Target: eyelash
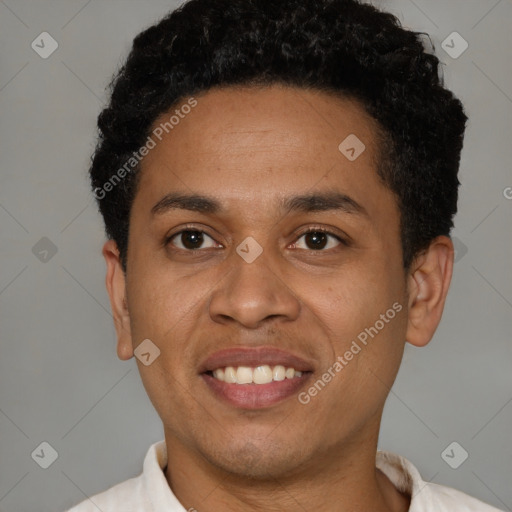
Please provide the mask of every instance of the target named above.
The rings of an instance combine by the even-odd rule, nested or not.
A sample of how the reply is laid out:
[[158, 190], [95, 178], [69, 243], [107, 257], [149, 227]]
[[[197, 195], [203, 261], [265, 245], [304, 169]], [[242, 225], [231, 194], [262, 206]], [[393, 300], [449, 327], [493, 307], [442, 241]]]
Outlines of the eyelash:
[[[328, 235], [334, 238], [344, 246], [349, 246], [349, 242], [345, 239], [323, 227], [311, 227], [299, 234], [297, 240], [310, 233], [315, 233], [320, 232]], [[183, 229], [166, 237], [164, 241], [164, 246], [168, 246], [173, 239], [185, 232], [195, 232], [205, 234], [213, 240], [216, 240], [205, 231], [193, 226], [185, 226]], [[187, 249], [175, 248], [175, 250], [192, 253], [201, 251], [201, 249]], [[316, 250], [312, 249], [300, 249], [303, 250], [307, 250], [311, 252], [327, 252], [333, 248], [325, 250], [323, 249]]]

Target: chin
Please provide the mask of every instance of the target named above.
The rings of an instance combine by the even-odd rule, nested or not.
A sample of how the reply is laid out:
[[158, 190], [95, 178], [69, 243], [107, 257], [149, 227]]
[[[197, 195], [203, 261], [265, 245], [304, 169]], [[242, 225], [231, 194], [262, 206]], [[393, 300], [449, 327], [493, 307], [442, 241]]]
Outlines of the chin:
[[272, 480], [286, 474], [287, 476], [295, 469], [301, 465], [301, 454], [303, 458], [303, 448], [297, 443], [293, 451], [280, 443], [266, 441], [260, 444], [255, 441], [247, 440], [241, 441], [237, 444], [233, 443], [228, 448], [222, 447], [212, 454], [211, 448], [203, 456], [213, 465], [220, 469], [237, 477], [263, 481]]

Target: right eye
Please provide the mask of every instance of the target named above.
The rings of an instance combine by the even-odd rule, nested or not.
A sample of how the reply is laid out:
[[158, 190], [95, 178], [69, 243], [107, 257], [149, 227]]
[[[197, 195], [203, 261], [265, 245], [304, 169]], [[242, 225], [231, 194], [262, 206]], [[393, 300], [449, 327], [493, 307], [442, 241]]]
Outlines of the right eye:
[[[194, 251], [203, 248], [211, 248], [216, 247], [216, 241], [203, 231], [186, 229], [178, 232], [167, 238], [166, 245], [170, 244], [173, 245], [179, 249], [187, 251]], [[208, 242], [209, 239], [213, 243], [205, 247], [201, 247], [203, 243]]]

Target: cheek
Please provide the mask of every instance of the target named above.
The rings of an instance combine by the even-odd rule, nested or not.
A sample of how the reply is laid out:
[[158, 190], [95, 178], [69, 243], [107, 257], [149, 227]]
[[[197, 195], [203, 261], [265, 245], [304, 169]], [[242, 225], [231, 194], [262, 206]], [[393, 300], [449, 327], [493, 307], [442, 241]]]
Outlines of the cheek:
[[324, 289], [325, 293], [318, 293], [310, 299], [309, 305], [315, 318], [323, 323], [330, 343], [330, 354], [327, 363], [332, 365], [340, 355], [346, 360], [347, 366], [344, 372], [357, 381], [368, 378], [372, 371], [381, 376], [384, 381], [388, 382], [393, 379], [400, 363], [403, 350], [407, 324], [405, 286], [405, 280], [401, 269], [389, 267], [387, 261], [369, 262], [361, 261], [332, 280]]
[[371, 325], [396, 301], [402, 300], [401, 287], [397, 285], [397, 280], [388, 277], [391, 272], [383, 265], [378, 265], [373, 262], [369, 264], [362, 260], [361, 262], [352, 264], [349, 268], [342, 268], [338, 273], [322, 283], [310, 281], [310, 289], [315, 291], [307, 296], [306, 300], [309, 306], [319, 318], [324, 318], [334, 331], [354, 334], [354, 330], [360, 330]]
[[[360, 422], [354, 429], [362, 428], [374, 415], [378, 415], [398, 372], [403, 353], [404, 343], [403, 339], [406, 324], [403, 306], [399, 313], [400, 304], [396, 301], [381, 309], [377, 308], [371, 311], [362, 311], [355, 306], [337, 321], [338, 335], [332, 342], [332, 355], [323, 368], [318, 378], [330, 381], [325, 387], [317, 386], [321, 391], [314, 389], [315, 383], [305, 392], [312, 393], [311, 400], [318, 416], [329, 418], [326, 428], [332, 430], [334, 436], [340, 425], [347, 423], [346, 412], [351, 411], [352, 418]], [[380, 314], [384, 315], [385, 320], [381, 319]]]
[[151, 402], [165, 426], [172, 429], [174, 435], [184, 440], [188, 438], [192, 426], [203, 423], [197, 420], [197, 405], [190, 403], [200, 401], [190, 388], [190, 383], [180, 372], [180, 365], [169, 361], [167, 353], [163, 353], [153, 362], [151, 366], [139, 368], [142, 383]]
[[135, 343], [141, 337], [160, 339], [164, 340], [176, 330], [180, 328], [181, 320], [187, 319], [193, 306], [200, 300], [200, 294], [195, 286], [190, 281], [184, 282], [176, 278], [170, 270], [163, 269], [149, 263], [138, 265], [135, 259], [131, 268], [133, 272], [128, 276], [127, 285], [127, 293], [133, 339]]
[[[134, 279], [127, 282], [132, 339], [135, 346], [145, 339], [150, 339], [158, 348], [160, 352], [158, 358], [148, 367], [138, 363], [145, 386], [155, 387], [150, 392], [158, 397], [164, 397], [168, 390], [178, 391], [195, 377], [195, 370], [190, 353], [192, 344], [190, 342], [205, 315], [207, 287], [202, 286], [203, 279], [192, 276], [177, 278], [175, 272], [170, 271], [167, 267], [159, 268], [147, 264], [140, 266], [141, 272], [133, 272]], [[131, 269], [137, 270], [134, 264]]]
[[169, 275], [163, 276], [148, 272], [138, 275], [137, 283], [128, 288], [132, 298], [130, 302], [130, 319], [134, 346], [146, 339], [150, 339], [159, 350], [158, 356], [148, 367], [137, 361], [142, 382], [151, 401], [165, 424], [173, 424], [176, 418], [182, 418], [179, 423], [188, 416], [187, 401], [191, 395], [191, 386], [195, 373], [191, 365], [189, 353], [189, 340], [197, 322], [197, 313], [199, 297], [193, 286], [183, 287]]

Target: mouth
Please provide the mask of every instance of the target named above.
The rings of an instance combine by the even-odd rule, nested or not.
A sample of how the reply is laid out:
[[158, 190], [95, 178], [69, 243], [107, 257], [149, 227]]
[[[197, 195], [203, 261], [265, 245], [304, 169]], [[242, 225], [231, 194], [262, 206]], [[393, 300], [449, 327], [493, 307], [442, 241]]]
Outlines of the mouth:
[[290, 367], [286, 367], [282, 365], [276, 365], [272, 367], [266, 364], [254, 368], [247, 366], [240, 366], [236, 367], [230, 366], [223, 368], [218, 368], [213, 371], [207, 372], [212, 377], [222, 382], [241, 385], [250, 384], [261, 385], [268, 384], [272, 382], [280, 382], [286, 379], [302, 378], [303, 372]]
[[200, 374], [210, 391], [219, 399], [235, 407], [243, 409], [258, 409], [270, 407], [294, 395], [305, 385], [313, 371], [312, 365], [294, 355], [272, 348], [261, 347], [257, 349], [230, 349], [218, 352], [209, 357], [202, 365]]

